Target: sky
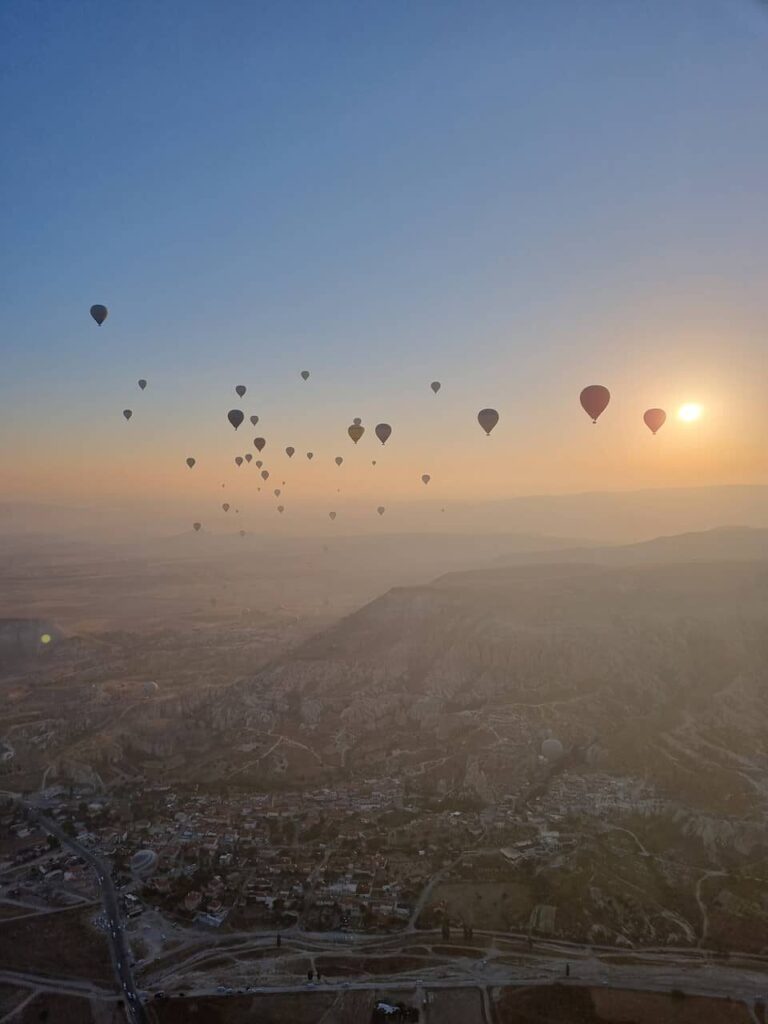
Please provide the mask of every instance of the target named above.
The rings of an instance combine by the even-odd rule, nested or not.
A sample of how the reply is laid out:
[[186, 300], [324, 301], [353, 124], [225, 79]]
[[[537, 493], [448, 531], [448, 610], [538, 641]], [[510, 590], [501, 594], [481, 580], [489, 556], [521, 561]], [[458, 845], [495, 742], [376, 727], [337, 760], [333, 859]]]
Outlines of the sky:
[[[766, 376], [768, 229], [768, 7], [749, 0], [467, 2], [143, 2], [9, 0], [0, 7], [0, 96], [3, 131], [0, 280], [0, 492], [5, 499], [69, 504], [168, 500], [184, 519], [217, 515], [224, 494], [273, 521], [278, 500], [291, 510], [393, 507], [406, 502], [492, 501], [514, 496], [677, 486], [768, 483]], [[592, 382], [609, 386], [612, 402], [596, 426], [579, 407], [579, 391]], [[267, 483], [252, 466], [234, 467], [257, 433], [266, 438]], [[258, 429], [231, 430], [225, 416], [233, 406], [260, 415]], [[651, 405], [666, 408], [669, 420], [654, 438], [643, 425], [642, 412]], [[499, 427], [486, 439], [475, 419], [487, 405], [500, 411]], [[701, 420], [685, 425], [674, 415], [684, 401], [703, 405]], [[356, 448], [345, 432], [356, 415], [368, 429]], [[87, 312], [97, 301], [111, 310], [100, 329]], [[380, 420], [394, 428], [384, 449], [372, 435]]]

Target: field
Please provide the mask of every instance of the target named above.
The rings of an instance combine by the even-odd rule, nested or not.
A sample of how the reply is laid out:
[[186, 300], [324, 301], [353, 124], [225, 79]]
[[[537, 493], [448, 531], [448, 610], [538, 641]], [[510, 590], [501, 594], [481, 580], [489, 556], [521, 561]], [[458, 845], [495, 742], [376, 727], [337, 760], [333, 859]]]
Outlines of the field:
[[114, 977], [106, 937], [90, 924], [93, 908], [86, 910], [76, 908], [44, 915], [33, 915], [14, 921], [4, 923], [0, 931], [0, 963], [5, 968], [59, 977], [83, 978], [112, 987]]

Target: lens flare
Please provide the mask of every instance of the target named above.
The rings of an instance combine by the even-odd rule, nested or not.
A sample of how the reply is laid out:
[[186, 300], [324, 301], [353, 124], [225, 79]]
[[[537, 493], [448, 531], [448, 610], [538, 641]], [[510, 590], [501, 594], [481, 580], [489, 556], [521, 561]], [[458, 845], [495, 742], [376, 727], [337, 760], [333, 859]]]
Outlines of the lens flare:
[[684, 403], [678, 411], [678, 418], [685, 422], [692, 422], [699, 419], [702, 414], [702, 407], [697, 403]]

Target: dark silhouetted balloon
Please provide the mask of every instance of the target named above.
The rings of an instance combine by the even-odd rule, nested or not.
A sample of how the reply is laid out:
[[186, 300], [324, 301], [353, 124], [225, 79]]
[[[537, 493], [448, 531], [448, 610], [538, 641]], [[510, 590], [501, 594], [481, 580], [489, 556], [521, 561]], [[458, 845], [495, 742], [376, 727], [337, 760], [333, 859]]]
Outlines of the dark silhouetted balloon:
[[193, 523], [193, 528], [195, 532], [199, 532], [201, 528], [202, 524], [198, 522], [194, 522], [196, 523]]
[[256, 460], [255, 464], [257, 468], [261, 469], [263, 465], [263, 461], [261, 460]]
[[246, 531], [242, 529], [239, 532], [239, 534], [241, 538], [245, 537], [246, 533]]
[[246, 462], [249, 463], [251, 462], [253, 457], [251, 453], [246, 453], [244, 457]]
[[236, 456], [234, 462], [235, 460], [235, 464], [239, 467], [241, 466], [243, 462], [243, 458], [240, 456]]
[[193, 457], [188, 457], [186, 460], [186, 464], [190, 469], [194, 467], [196, 463], [196, 459]]
[[266, 440], [262, 437], [256, 437], [253, 442], [254, 447], [260, 452], [263, 451], [266, 444]]
[[291, 446], [287, 446], [285, 450], [289, 458], [293, 456], [295, 452], [295, 448]]
[[245, 394], [248, 388], [244, 385], [237, 385], [235, 388], [237, 395], [242, 398]]
[[125, 417], [126, 421], [130, 420], [133, 414], [131, 409], [127, 409], [123, 410], [123, 416]]
[[356, 445], [366, 430], [359, 422], [354, 422], [348, 429], [348, 434]]
[[93, 304], [90, 309], [90, 313], [92, 317], [99, 326], [101, 326], [108, 316], [108, 311], [106, 306], [99, 304]]
[[308, 378], [309, 378], [310, 374], [308, 370], [302, 370], [300, 375], [305, 382]]
[[259, 416], [255, 414], [254, 414], [249, 417], [251, 424], [255, 426], [257, 424], [259, 420]]
[[441, 387], [441, 383], [438, 381], [433, 381], [430, 386], [434, 393], [437, 394]]
[[489, 408], [479, 411], [477, 418], [480, 425], [488, 436], [491, 432], [495, 427], [499, 420], [499, 414], [495, 409]]
[[584, 388], [580, 394], [580, 402], [583, 408], [592, 419], [593, 423], [596, 423], [598, 418], [607, 407], [610, 400], [610, 393], [607, 388], [601, 385], [591, 385]]
[[377, 437], [381, 442], [384, 445], [392, 433], [392, 429], [390, 425], [386, 423], [380, 423], [375, 428], [375, 432]]
[[229, 503], [223, 503], [222, 505], [222, 509], [226, 512], [228, 512], [230, 508], [230, 507]]
[[666, 414], [664, 410], [657, 408], [647, 409], [643, 417], [645, 423], [654, 435], [666, 421]]
[[376, 460], [372, 460], [372, 463], [371, 463], [374, 467], [377, 463]]
[[337, 456], [334, 460], [337, 466], [341, 466], [343, 462], [343, 457], [339, 456]]
[[336, 512], [335, 511], [331, 511], [330, 513], [329, 511], [329, 517], [331, 520], [335, 520], [336, 516]]
[[265, 469], [261, 471], [261, 477], [265, 482], [269, 477], [269, 472]]
[[558, 739], [550, 737], [544, 740], [541, 746], [541, 754], [549, 761], [554, 762], [561, 759], [564, 752], [562, 744]]
[[421, 477], [422, 482], [426, 485], [430, 482], [431, 476], [428, 474], [423, 474]]
[[379, 506], [378, 508], [377, 506], [377, 511], [380, 516], [384, 514], [385, 510], [385, 506]]
[[306, 455], [307, 459], [311, 461], [313, 458], [313, 452], [309, 451], [311, 452], [307, 452]]
[[284, 511], [284, 506], [282, 505], [278, 505], [277, 507], [277, 511], [282, 514]]
[[232, 426], [237, 430], [244, 420], [244, 415], [242, 411], [235, 409], [228, 411], [227, 417]]
[[279, 488], [275, 488], [273, 492], [275, 497], [280, 497], [281, 493], [281, 489]]
[[139, 379], [137, 383], [140, 389], [143, 390], [147, 387], [147, 380], [145, 379]]

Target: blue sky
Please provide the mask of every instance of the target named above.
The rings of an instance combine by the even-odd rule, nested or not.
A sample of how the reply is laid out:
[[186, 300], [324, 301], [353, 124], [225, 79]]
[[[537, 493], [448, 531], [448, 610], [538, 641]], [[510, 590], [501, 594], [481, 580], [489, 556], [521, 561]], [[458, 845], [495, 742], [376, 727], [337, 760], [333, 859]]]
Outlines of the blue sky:
[[[78, 487], [88, 486], [88, 462], [111, 450], [127, 460], [157, 456], [163, 445], [180, 459], [189, 438], [204, 452], [236, 450], [218, 426], [241, 379], [283, 440], [293, 430], [330, 453], [353, 415], [388, 420], [410, 434], [418, 462], [437, 458], [438, 439], [450, 437], [464, 456], [478, 443], [473, 411], [494, 404], [512, 426], [506, 440], [522, 469], [512, 485], [481, 465], [477, 485], [489, 495], [543, 488], [544, 475], [528, 465], [532, 442], [552, 465], [551, 489], [574, 489], [570, 420], [582, 385], [602, 380], [631, 403], [633, 427], [644, 406], [702, 397], [712, 410], [718, 459], [703, 464], [682, 439], [658, 475], [641, 460], [637, 474], [615, 475], [622, 449], [598, 451], [581, 464], [585, 486], [621, 486], [669, 483], [681, 458], [709, 483], [765, 480], [765, 465], [744, 432], [768, 426], [759, 375], [766, 368], [768, 10], [746, 0], [503, 3], [309, 2], [8, 2], [0, 12], [3, 135], [0, 292], [3, 340], [1, 450], [10, 493], [39, 493], [43, 464], [77, 465]], [[149, 377], [156, 402], [152, 432], [127, 438], [114, 412], [135, 401], [136, 377]], [[425, 421], [428, 382], [444, 379], [440, 422]], [[92, 301], [108, 304], [111, 317], [99, 331], [86, 316]], [[295, 384], [305, 365], [313, 371], [312, 389]]]

